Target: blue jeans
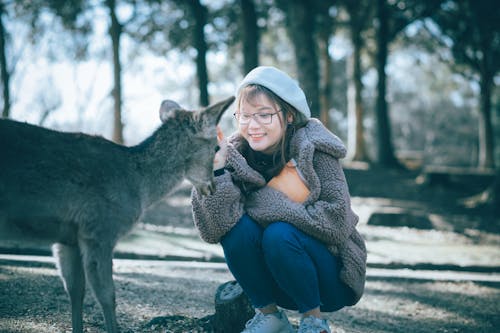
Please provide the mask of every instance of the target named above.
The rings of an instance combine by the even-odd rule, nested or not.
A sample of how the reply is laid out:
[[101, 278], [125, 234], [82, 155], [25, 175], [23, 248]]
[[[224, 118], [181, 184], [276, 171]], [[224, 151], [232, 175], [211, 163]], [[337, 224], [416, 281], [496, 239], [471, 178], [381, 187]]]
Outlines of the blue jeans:
[[247, 215], [243, 215], [237, 224], [222, 238], [221, 243], [228, 266], [233, 275], [250, 299], [254, 307], [261, 308], [271, 304], [276, 304], [284, 308], [304, 313], [319, 306], [322, 311], [330, 312], [339, 310], [347, 304], [351, 294], [350, 289], [339, 279], [340, 261], [328, 251], [324, 244], [312, 237], [307, 235], [289, 223], [283, 222], [274, 222], [264, 229]]

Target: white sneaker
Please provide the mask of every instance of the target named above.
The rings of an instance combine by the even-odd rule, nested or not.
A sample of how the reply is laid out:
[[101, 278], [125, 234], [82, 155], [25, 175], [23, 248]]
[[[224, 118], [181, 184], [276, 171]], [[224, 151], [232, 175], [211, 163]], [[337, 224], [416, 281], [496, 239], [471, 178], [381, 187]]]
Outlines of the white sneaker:
[[268, 314], [264, 314], [257, 310], [255, 316], [246, 323], [245, 328], [241, 333], [291, 333], [295, 332], [288, 320], [286, 315], [282, 310], [276, 313]]
[[331, 333], [328, 322], [327, 320], [314, 317], [310, 316], [309, 316], [302, 319], [297, 333]]

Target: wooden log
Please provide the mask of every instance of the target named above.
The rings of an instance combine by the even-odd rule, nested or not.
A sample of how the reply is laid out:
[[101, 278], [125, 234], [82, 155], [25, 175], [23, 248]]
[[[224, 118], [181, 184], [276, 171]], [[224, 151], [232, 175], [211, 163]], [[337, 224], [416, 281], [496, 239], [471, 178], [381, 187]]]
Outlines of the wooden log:
[[215, 314], [213, 318], [213, 322], [214, 332], [219, 333], [234, 333], [241, 332], [244, 328], [247, 321], [255, 315], [255, 311], [248, 298], [240, 286], [236, 281], [228, 281], [219, 286], [215, 295]]
[[457, 183], [457, 184], [472, 183], [477, 185], [478, 182], [483, 182], [485, 183], [492, 182], [495, 176], [495, 170], [489, 169], [459, 167], [445, 166], [431, 166], [433, 165], [424, 167], [421, 175], [417, 179], [417, 183], [430, 185], [432, 186], [437, 185], [448, 186]]

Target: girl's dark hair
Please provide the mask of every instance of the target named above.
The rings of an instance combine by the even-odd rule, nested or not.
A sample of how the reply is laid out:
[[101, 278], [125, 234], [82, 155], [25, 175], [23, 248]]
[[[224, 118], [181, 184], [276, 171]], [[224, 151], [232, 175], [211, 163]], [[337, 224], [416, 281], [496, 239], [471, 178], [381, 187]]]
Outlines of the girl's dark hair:
[[[282, 113], [281, 119], [279, 118], [284, 129], [284, 133], [281, 139], [273, 149], [274, 154], [281, 153], [280, 160], [277, 166], [276, 166], [279, 172], [289, 159], [289, 151], [288, 147], [290, 139], [296, 130], [306, 125], [308, 120], [307, 117], [270, 90], [263, 86], [255, 84], [253, 84], [243, 87], [238, 95], [236, 107], [239, 110], [242, 101], [246, 101], [251, 102], [256, 97], [261, 94], [265, 95], [267, 97], [276, 105], [278, 110]], [[286, 124], [289, 115], [292, 115], [292, 121]], [[273, 155], [273, 159], [277, 156]]]

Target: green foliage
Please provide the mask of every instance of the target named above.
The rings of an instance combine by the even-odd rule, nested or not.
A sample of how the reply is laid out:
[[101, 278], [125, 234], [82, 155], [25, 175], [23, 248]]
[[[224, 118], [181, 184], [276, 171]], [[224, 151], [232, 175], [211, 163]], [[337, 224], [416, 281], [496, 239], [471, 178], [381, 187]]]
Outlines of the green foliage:
[[41, 40], [48, 35], [57, 34], [59, 42], [56, 48], [48, 48], [48, 52], [51, 54], [50, 58], [59, 58], [53, 53], [58, 52], [62, 54], [67, 54], [76, 59], [82, 59], [88, 56], [87, 51], [88, 45], [88, 41], [93, 32], [92, 25], [93, 22], [91, 17], [85, 15], [91, 8], [89, 1], [81, 0], [70, 1], [60, 0], [21, 0], [5, 3], [7, 11], [11, 20], [19, 22], [25, 22], [30, 29], [29, 40], [31, 44], [39, 44]]
[[[193, 48], [193, 41], [195, 32], [196, 20], [191, 1], [172, 0], [168, 1], [156, 0], [148, 0], [138, 4], [136, 10], [136, 14], [128, 27], [126, 27], [127, 32], [133, 39], [139, 43], [146, 44], [150, 50], [158, 54], [164, 54], [173, 49], [183, 52], [190, 52]], [[208, 5], [203, 8], [207, 23], [204, 28], [206, 35], [206, 41], [209, 49], [216, 49], [230, 43], [233, 36], [233, 32], [237, 30], [234, 24], [237, 14], [237, 9], [233, 6], [228, 5], [213, 9]]]
[[389, 26], [389, 40], [392, 40], [411, 23], [423, 18], [427, 17], [437, 10], [440, 4], [444, 0], [388, 0], [388, 6], [389, 14], [391, 18]]
[[459, 69], [465, 74], [468, 67], [478, 73], [485, 70], [494, 76], [498, 72], [500, 65], [500, 7], [497, 0], [450, 0], [443, 3], [440, 10], [435, 12], [432, 18], [440, 28], [441, 35], [435, 34], [441, 39], [443, 43], [451, 47], [454, 60], [457, 65], [466, 65]]
[[48, 6], [56, 15], [60, 17], [64, 26], [69, 29], [74, 30], [78, 29], [81, 23], [78, 19], [82, 12], [86, 11], [85, 5], [89, 2], [84, 0], [74, 0], [70, 1], [64, 0], [48, 0], [46, 2]]
[[[443, 124], [464, 126], [456, 142], [467, 142], [467, 147], [476, 145], [478, 136], [475, 127], [477, 123], [478, 93], [477, 84], [470, 88], [470, 82], [461, 78], [457, 80], [449, 70], [437, 65], [436, 57], [449, 58], [462, 73], [474, 73], [477, 83], [479, 70], [485, 68], [496, 75], [500, 60], [499, 11], [498, 0], [386, 0], [389, 20], [387, 36], [390, 44], [387, 70], [388, 78], [387, 94], [395, 147], [399, 150], [426, 150], [431, 143], [437, 146], [438, 140], [430, 140]], [[96, 40], [96, 23], [106, 27], [109, 17], [104, 0], [11, 0], [4, 2], [6, 27], [10, 21], [31, 30], [30, 41], [20, 34], [10, 37], [24, 39], [22, 43], [37, 45], [35, 50], [40, 56], [55, 61], [66, 59], [109, 59], [108, 40]], [[133, 60], [151, 52], [165, 59], [174, 67], [178, 58], [185, 64], [195, 58], [197, 53], [194, 41], [196, 22], [192, 9], [193, 0], [116, 0], [117, 13], [122, 29], [122, 52], [128, 52], [122, 59], [124, 71], [128, 73], [134, 70]], [[240, 78], [243, 59], [242, 43], [243, 35], [241, 0], [201, 1], [206, 8], [204, 32], [209, 54], [207, 58], [211, 94], [215, 99], [231, 90]], [[316, 9], [314, 37], [330, 41], [329, 51], [346, 48], [345, 55], [350, 53], [349, 45], [337, 43], [346, 33], [346, 6], [359, 6], [353, 11], [360, 16], [365, 27], [361, 35], [363, 44], [362, 56], [363, 104], [365, 108], [364, 123], [367, 129], [367, 142], [373, 147], [375, 98], [376, 94], [374, 64], [366, 55], [374, 55], [376, 46], [374, 30], [378, 25], [371, 9], [373, 0], [314, 0], [306, 3]], [[292, 38], [286, 33], [289, 26], [288, 8], [299, 1], [254, 0], [259, 37], [259, 60], [261, 64], [278, 66], [299, 78]], [[334, 58], [330, 74], [332, 78], [330, 116], [332, 128], [346, 140], [347, 136], [346, 117], [347, 91], [346, 57]], [[151, 83], [152, 88], [161, 86], [193, 101], [194, 80], [175, 77]], [[435, 23], [432, 28], [414, 33], [415, 27], [431, 21], [422, 18], [430, 15]], [[410, 67], [395, 66], [395, 61], [402, 58], [413, 61]], [[498, 87], [493, 87], [493, 109], [498, 110]], [[456, 106], [454, 96], [464, 96], [465, 104]], [[441, 141], [450, 139], [452, 133], [447, 127]], [[446, 147], [446, 151], [454, 153], [454, 142]], [[466, 163], [477, 159], [469, 152]], [[433, 53], [432, 61], [426, 58]]]
[[455, 70], [465, 75], [472, 76], [479, 82], [480, 88], [479, 157], [479, 167], [493, 168], [495, 164], [495, 144], [494, 127], [491, 115], [492, 103], [492, 93], [494, 93], [494, 81], [500, 66], [500, 7], [495, 0], [448, 0], [443, 3], [439, 11], [434, 12], [433, 19], [440, 29], [431, 30], [442, 43], [450, 47], [453, 55], [452, 61], [455, 65]]

